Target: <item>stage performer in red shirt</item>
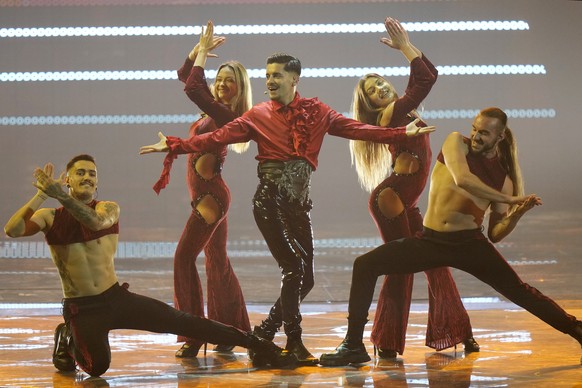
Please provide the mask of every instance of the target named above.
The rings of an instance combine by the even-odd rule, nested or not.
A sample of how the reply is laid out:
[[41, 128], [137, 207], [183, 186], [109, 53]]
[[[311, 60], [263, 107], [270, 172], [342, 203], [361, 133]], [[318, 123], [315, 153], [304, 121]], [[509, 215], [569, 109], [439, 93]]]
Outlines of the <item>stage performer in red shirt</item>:
[[[207, 306], [208, 318], [233, 326], [245, 331], [251, 331], [250, 323], [242, 291], [227, 254], [227, 213], [230, 202], [230, 193], [220, 173], [227, 154], [227, 145], [221, 145], [198, 152], [189, 152], [176, 148], [166, 155], [162, 175], [154, 187], [157, 194], [169, 181], [169, 175], [172, 163], [178, 154], [188, 152], [187, 164], [187, 183], [190, 194], [192, 211], [177, 246], [174, 258], [174, 300], [176, 308], [196, 316], [204, 316], [204, 304], [201, 282], [196, 266], [196, 258], [204, 249], [207, 280]], [[184, 64], [178, 71], [178, 78], [185, 83], [185, 93], [204, 113], [201, 118], [192, 124], [189, 131], [191, 137], [211, 132], [246, 112], [252, 105], [252, 94], [250, 80], [243, 65], [235, 61], [230, 61], [220, 65], [213, 85], [209, 88], [203, 73], [207, 58], [212, 51], [224, 43], [225, 38], [214, 36], [214, 24], [209, 21], [197, 44], [190, 53]], [[203, 342], [192, 338], [178, 337], [178, 341], [185, 344], [175, 353], [178, 358], [196, 357]], [[248, 142], [230, 146], [236, 152], [242, 152], [248, 148]], [[217, 345], [214, 351], [231, 352], [233, 345]]]
[[[393, 145], [354, 140], [350, 141], [350, 151], [362, 186], [371, 192], [369, 210], [385, 242], [411, 236], [422, 230], [422, 217], [417, 205], [429, 175], [432, 155], [429, 137], [428, 133]], [[438, 72], [428, 58], [410, 42], [407, 32], [398, 21], [392, 18], [386, 18], [385, 25], [390, 38], [382, 37], [381, 42], [401, 52], [410, 63], [410, 77], [404, 94], [400, 97], [391, 83], [378, 74], [368, 74], [360, 79], [354, 91], [353, 102], [354, 119], [367, 123], [390, 127], [405, 125], [420, 116], [416, 111], [437, 80]], [[463, 341], [466, 353], [479, 351], [479, 346], [473, 338], [471, 324], [449, 269], [444, 267], [426, 271], [429, 294], [429, 315], [426, 337], [426, 345], [440, 351]], [[379, 296], [371, 337], [380, 358], [393, 358], [404, 351], [414, 274], [397, 274], [385, 277]], [[418, 125], [426, 125], [421, 121]]]
[[281, 293], [265, 320], [252, 331], [265, 339], [272, 339], [282, 325], [287, 337], [286, 349], [296, 355], [301, 364], [314, 364], [319, 361], [305, 347], [302, 341], [300, 303], [313, 287], [313, 239], [310, 216], [311, 202], [309, 195], [310, 175], [317, 167], [320, 149], [325, 135], [329, 134], [346, 138], [392, 143], [403, 141], [409, 136], [416, 136], [433, 131], [434, 127], [418, 127], [415, 120], [405, 127], [389, 128], [368, 125], [343, 116], [315, 98], [302, 98], [296, 91], [300, 77], [301, 63], [296, 57], [282, 53], [276, 53], [267, 58], [266, 75], [266, 84], [270, 101], [258, 104], [239, 118], [212, 132], [184, 140], [159, 133], [160, 142], [140, 148], [140, 154], [180, 149], [190, 152], [212, 149], [217, 146], [254, 140], [258, 147], [258, 170], [259, 184], [253, 200], [253, 210], [256, 222], [282, 272]]

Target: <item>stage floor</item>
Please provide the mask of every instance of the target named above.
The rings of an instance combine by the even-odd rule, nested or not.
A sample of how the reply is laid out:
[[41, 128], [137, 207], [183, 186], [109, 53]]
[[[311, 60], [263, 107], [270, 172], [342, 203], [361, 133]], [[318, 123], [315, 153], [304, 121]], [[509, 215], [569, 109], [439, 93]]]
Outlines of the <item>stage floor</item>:
[[[110, 333], [112, 360], [110, 369], [100, 378], [91, 378], [83, 372], [60, 373], [52, 366], [53, 329], [63, 319], [58, 315], [24, 315], [25, 311], [0, 317], [0, 387], [287, 387], [295, 387], [315, 385], [328, 387], [582, 387], [581, 347], [574, 339], [553, 329], [530, 314], [506, 302], [484, 305], [467, 303], [476, 339], [481, 345], [481, 353], [464, 354], [462, 347], [436, 352], [424, 346], [424, 337], [427, 314], [425, 305], [415, 303], [412, 308], [407, 337], [407, 344], [404, 355], [390, 361], [376, 359], [368, 337], [370, 328], [368, 324], [365, 341], [373, 361], [357, 367], [300, 367], [292, 370], [256, 369], [249, 363], [245, 349], [237, 347], [231, 355], [214, 353], [210, 345], [206, 357], [201, 352], [198, 358], [185, 360], [173, 357], [179, 346], [175, 341], [175, 336], [128, 330], [117, 330]], [[346, 328], [346, 304], [304, 304], [304, 343], [316, 355], [333, 350], [342, 339]], [[268, 305], [249, 305], [251, 322], [259, 322], [267, 313]], [[574, 315], [582, 316], [582, 304], [578, 301], [560, 301], [561, 305]], [[284, 337], [279, 334], [274, 341], [284, 346]]]
[[[465, 355], [461, 347], [438, 352], [424, 346], [427, 312], [427, 290], [425, 276], [416, 274], [405, 354], [394, 361], [374, 360], [368, 325], [365, 339], [372, 361], [358, 367], [303, 367], [292, 370], [256, 370], [249, 364], [245, 349], [236, 348], [234, 354], [225, 356], [210, 351], [204, 356], [184, 361], [173, 356], [180, 345], [175, 342], [175, 336], [125, 330], [111, 331], [112, 367], [99, 379], [92, 379], [82, 372], [64, 374], [56, 371], [51, 362], [54, 328], [61, 321], [60, 310], [61, 289], [56, 269], [49, 258], [26, 257], [25, 251], [15, 249], [15, 239], [1, 243], [5, 257], [0, 257], [0, 387], [295, 387], [315, 385], [329, 387], [582, 387], [581, 347], [574, 339], [555, 330], [530, 314], [509, 303], [488, 286], [469, 275], [453, 269], [453, 275], [471, 319], [475, 336], [481, 347], [481, 352]], [[534, 214], [520, 221], [520, 227], [497, 246], [523, 280], [555, 300], [571, 314], [582, 317], [582, 289], [580, 285], [582, 247], [579, 242], [582, 229], [582, 211], [571, 214]], [[368, 240], [316, 240], [316, 285], [302, 305], [305, 345], [316, 355], [333, 350], [344, 337], [352, 264], [355, 257], [371, 249]], [[235, 241], [229, 247], [231, 262], [241, 284], [252, 324], [256, 325], [262, 320], [279, 292], [281, 274], [263, 242]], [[120, 282], [129, 282], [132, 291], [171, 303], [173, 295], [173, 257], [131, 257], [126, 253], [115, 261]], [[198, 270], [205, 285], [204, 258], [198, 258]], [[274, 340], [281, 346], [286, 340], [280, 335]], [[376, 293], [382, 282], [378, 281]]]

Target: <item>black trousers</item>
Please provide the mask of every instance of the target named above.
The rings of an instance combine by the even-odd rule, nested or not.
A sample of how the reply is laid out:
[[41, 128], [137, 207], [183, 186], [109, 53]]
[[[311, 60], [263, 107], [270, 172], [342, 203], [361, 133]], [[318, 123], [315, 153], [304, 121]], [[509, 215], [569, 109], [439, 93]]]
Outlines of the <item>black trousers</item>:
[[109, 367], [111, 359], [111, 353], [108, 337], [109, 331], [115, 329], [130, 329], [143, 330], [159, 333], [170, 333], [217, 344], [233, 345], [247, 347], [249, 342], [248, 334], [238, 329], [204, 318], [191, 315], [175, 309], [163, 302], [128, 291], [128, 286], [125, 282], [123, 286], [116, 284], [101, 294], [94, 296], [74, 298], [67, 298], [63, 300], [63, 315], [71, 333], [72, 339], [69, 344], [69, 349], [80, 368], [92, 376], [101, 376]]
[[544, 295], [535, 288], [523, 282], [512, 268], [480, 230], [471, 230], [447, 233], [434, 231], [425, 227], [422, 233], [415, 237], [402, 239], [387, 243], [357, 258], [354, 263], [348, 310], [354, 336], [361, 335], [372, 299], [377, 278], [382, 275], [413, 273], [444, 266], [457, 268], [471, 274], [489, 285], [512, 302], [520, 306], [561, 332], [569, 334], [574, 330], [576, 318], [566, 312], [551, 299]]
[[275, 331], [284, 325], [285, 333], [289, 336], [294, 333], [301, 334], [301, 316], [299, 307], [301, 302], [314, 286], [314, 265], [313, 236], [310, 215], [311, 205], [309, 200], [304, 203], [291, 199], [280, 190], [272, 176], [259, 174], [260, 182], [253, 200], [253, 211], [256, 223], [281, 271], [282, 277], [280, 295], [271, 309], [268, 318], [262, 323]]

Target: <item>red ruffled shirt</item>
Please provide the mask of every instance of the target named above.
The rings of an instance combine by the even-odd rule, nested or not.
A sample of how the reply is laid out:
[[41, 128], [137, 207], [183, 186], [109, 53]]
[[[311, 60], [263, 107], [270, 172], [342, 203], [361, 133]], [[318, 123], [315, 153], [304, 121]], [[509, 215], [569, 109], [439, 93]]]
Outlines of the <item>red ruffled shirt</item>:
[[325, 134], [356, 140], [368, 140], [383, 143], [400, 142], [406, 138], [405, 127], [389, 128], [368, 125], [341, 115], [316, 98], [301, 98], [297, 92], [294, 100], [285, 106], [275, 101], [264, 102], [256, 105], [242, 116], [212, 132], [186, 139], [168, 136], [167, 144], [171, 152], [195, 152], [223, 145], [254, 140], [258, 147], [257, 161], [274, 160], [284, 161], [301, 158], [306, 160], [315, 170], [318, 164], [318, 157]]

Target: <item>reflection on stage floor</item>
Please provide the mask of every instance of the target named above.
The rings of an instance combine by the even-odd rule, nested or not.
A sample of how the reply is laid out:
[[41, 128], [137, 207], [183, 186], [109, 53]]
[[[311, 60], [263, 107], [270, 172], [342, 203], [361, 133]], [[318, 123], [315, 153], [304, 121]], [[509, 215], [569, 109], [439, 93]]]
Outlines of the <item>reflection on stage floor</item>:
[[[60, 373], [52, 366], [53, 330], [62, 319], [59, 315], [5, 316], [0, 318], [0, 386], [6, 387], [295, 387], [315, 385], [329, 387], [582, 387], [581, 347], [573, 338], [556, 331], [528, 313], [512, 305], [500, 302], [486, 307], [468, 304], [476, 340], [481, 344], [481, 352], [464, 354], [462, 346], [438, 352], [424, 346], [427, 313], [425, 304], [413, 304], [404, 355], [392, 360], [382, 360], [375, 357], [368, 337], [370, 327], [368, 323], [365, 342], [373, 361], [362, 365], [343, 367], [329, 367], [313, 366], [282, 370], [253, 368], [243, 348], [235, 348], [233, 353], [221, 354], [213, 351], [210, 344], [205, 356], [201, 350], [197, 359], [177, 359], [173, 354], [179, 347], [174, 336], [129, 330], [117, 330], [110, 333], [112, 360], [110, 369], [100, 378], [91, 378], [83, 372]], [[345, 305], [327, 305], [306, 304], [304, 308], [304, 343], [316, 355], [332, 350], [339, 344], [346, 330]], [[251, 322], [259, 322], [266, 314], [268, 305], [251, 305]], [[566, 302], [564, 307], [573, 314], [582, 316], [582, 305], [577, 302]], [[274, 341], [284, 346], [284, 337], [280, 333]]]
[[[82, 372], [64, 374], [56, 371], [51, 362], [54, 329], [61, 320], [60, 311], [61, 290], [55, 266], [48, 257], [40, 257], [40, 247], [9, 240], [0, 243], [0, 387], [217, 387], [295, 387], [315, 385], [326, 387], [582, 387], [581, 347], [574, 339], [555, 330], [530, 314], [509, 303], [489, 287], [467, 274], [453, 269], [454, 277], [472, 322], [475, 337], [481, 346], [481, 352], [465, 355], [461, 346], [438, 352], [424, 346], [427, 312], [427, 286], [423, 274], [416, 275], [405, 353], [394, 360], [378, 360], [369, 341], [371, 320], [368, 324], [365, 341], [373, 361], [359, 366], [326, 368], [317, 366], [285, 370], [253, 369], [243, 348], [236, 348], [233, 354], [220, 354], [210, 351], [192, 360], [176, 359], [173, 354], [179, 347], [174, 336], [126, 330], [111, 331], [112, 366], [100, 379], [93, 379]], [[554, 299], [571, 314], [582, 317], [582, 290], [579, 286], [582, 247], [579, 243], [582, 220], [582, 214], [538, 213], [522, 220], [518, 229], [497, 246], [523, 280]], [[350, 238], [316, 239], [316, 285], [302, 305], [305, 345], [316, 355], [333, 350], [341, 341], [346, 329], [347, 302], [353, 259], [380, 243], [377, 238]], [[259, 324], [279, 292], [280, 273], [262, 240], [233, 240], [228, 244], [232, 264], [243, 289], [252, 325]], [[165, 243], [123, 243], [116, 261], [116, 268], [120, 281], [130, 283], [132, 291], [171, 303], [173, 294], [172, 247]], [[205, 283], [204, 260], [200, 257], [198, 264], [201, 277]], [[284, 337], [280, 333], [274, 341], [284, 346]]]

